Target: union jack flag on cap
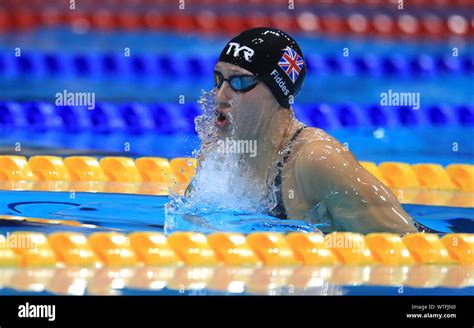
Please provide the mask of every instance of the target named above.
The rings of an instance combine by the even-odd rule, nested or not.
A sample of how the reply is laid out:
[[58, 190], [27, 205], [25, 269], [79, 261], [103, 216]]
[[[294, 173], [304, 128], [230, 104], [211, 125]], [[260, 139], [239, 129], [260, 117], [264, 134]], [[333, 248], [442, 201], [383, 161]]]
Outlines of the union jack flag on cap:
[[289, 77], [293, 83], [295, 83], [304, 65], [304, 61], [302, 57], [298, 55], [298, 53], [290, 47], [288, 45], [285, 49], [284, 53], [278, 63], [278, 64]]

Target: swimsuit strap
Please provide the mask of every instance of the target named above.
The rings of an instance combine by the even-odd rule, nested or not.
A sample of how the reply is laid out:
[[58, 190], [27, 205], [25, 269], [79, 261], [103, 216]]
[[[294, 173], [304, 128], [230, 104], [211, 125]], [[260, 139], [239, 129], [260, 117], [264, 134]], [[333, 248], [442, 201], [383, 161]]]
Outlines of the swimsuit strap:
[[299, 127], [285, 148], [282, 150], [283, 158], [277, 162], [277, 174], [275, 178], [273, 186], [277, 189], [275, 191], [277, 195], [277, 204], [270, 212], [270, 214], [276, 217], [283, 219], [287, 219], [286, 209], [284, 207], [282, 195], [281, 185], [282, 181], [282, 171], [284, 163], [287, 161], [291, 153], [293, 144], [294, 144], [298, 136], [307, 126], [305, 125], [300, 127]]

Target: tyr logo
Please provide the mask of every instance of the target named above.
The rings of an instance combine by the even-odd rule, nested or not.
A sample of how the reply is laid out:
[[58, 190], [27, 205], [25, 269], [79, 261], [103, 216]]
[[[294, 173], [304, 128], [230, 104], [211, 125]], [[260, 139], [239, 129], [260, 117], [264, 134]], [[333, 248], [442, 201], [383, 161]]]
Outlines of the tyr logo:
[[242, 48], [239, 43], [234, 42], [230, 42], [229, 45], [229, 47], [226, 53], [227, 54], [229, 54], [232, 49], [233, 48], [234, 48], [233, 53], [234, 57], [238, 57], [241, 50], [242, 51], [244, 52], [244, 57], [246, 61], [251, 62], [251, 58], [254, 54], [254, 50], [246, 46], [242, 46]]

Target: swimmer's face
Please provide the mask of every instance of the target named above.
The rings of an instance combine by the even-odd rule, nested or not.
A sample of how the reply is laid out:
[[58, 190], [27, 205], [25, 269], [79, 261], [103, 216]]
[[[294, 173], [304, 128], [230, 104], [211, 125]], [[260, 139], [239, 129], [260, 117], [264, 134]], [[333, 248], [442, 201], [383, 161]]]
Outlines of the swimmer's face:
[[[224, 81], [217, 91], [215, 100], [217, 108], [216, 119], [216, 128], [218, 126], [220, 137], [230, 137], [236, 139], [247, 140], [256, 139], [264, 124], [268, 121], [272, 114], [272, 108], [277, 104], [276, 100], [264, 83], [260, 82], [253, 88], [246, 92], [240, 92], [232, 89], [228, 81]], [[255, 75], [250, 72], [240, 67], [224, 62], [218, 62], [215, 67], [214, 71], [220, 73], [226, 79], [236, 76], [245, 75]]]

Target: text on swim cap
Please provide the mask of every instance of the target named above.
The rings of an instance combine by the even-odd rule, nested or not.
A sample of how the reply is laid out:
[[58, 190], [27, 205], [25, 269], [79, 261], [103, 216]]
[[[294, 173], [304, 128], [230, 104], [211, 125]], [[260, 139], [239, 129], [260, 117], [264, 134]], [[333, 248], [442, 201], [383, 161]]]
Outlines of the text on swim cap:
[[226, 53], [228, 56], [230, 52], [233, 48], [233, 55], [234, 57], [238, 57], [240, 56], [239, 52], [243, 51], [243, 55], [246, 61], [251, 62], [251, 58], [254, 54], [254, 50], [246, 46], [240, 46], [240, 44], [235, 42], [230, 42]]
[[271, 73], [271, 75], [284, 94], [286, 96], [288, 96], [290, 91], [289, 90], [286, 85], [286, 83], [283, 79], [283, 77], [280, 77], [278, 71], [274, 69]]

